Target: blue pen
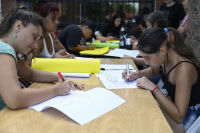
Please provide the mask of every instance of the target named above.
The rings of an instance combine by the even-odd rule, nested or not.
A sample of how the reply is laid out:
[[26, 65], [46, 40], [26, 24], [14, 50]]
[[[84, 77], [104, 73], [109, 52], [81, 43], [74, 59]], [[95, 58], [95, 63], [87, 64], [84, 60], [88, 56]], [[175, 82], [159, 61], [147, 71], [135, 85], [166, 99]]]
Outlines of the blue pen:
[[[126, 66], [127, 76], [129, 75], [129, 63], [127, 62]], [[128, 78], [128, 80], [129, 80], [129, 79]]]

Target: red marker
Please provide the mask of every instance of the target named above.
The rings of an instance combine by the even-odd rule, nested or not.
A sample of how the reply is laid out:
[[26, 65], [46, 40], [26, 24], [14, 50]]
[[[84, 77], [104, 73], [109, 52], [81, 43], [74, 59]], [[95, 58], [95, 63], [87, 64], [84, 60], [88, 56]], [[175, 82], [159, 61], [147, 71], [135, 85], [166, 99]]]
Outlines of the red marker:
[[58, 73], [59, 77], [61, 78], [64, 83], [65, 80], [61, 73], [59, 71]]

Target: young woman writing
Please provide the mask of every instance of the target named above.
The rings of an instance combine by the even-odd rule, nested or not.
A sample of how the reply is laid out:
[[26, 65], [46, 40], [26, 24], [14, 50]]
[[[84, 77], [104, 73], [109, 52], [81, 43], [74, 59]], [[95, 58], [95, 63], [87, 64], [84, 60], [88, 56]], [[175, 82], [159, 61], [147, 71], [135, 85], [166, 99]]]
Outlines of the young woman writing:
[[[145, 64], [149, 65], [150, 67], [144, 70], [136, 72], [130, 72], [130, 75], [126, 75], [126, 70], [122, 74], [122, 78], [127, 81], [137, 80], [137, 86], [151, 91], [163, 109], [164, 114], [174, 132], [183, 132], [187, 130], [194, 122], [198, 118], [200, 110], [200, 101], [199, 97], [200, 93], [200, 79], [199, 75], [200, 73], [200, 63], [190, 47], [184, 43], [182, 36], [173, 28], [167, 28], [163, 29], [159, 28], [150, 28], [145, 31], [141, 36], [138, 43], [137, 47], [141, 56], [144, 58]], [[165, 96], [155, 84], [151, 82], [148, 78], [153, 78], [159, 74], [161, 74], [162, 83], [163, 82], [168, 93], [168, 97]], [[160, 70], [160, 65], [162, 67]]]
[[[6, 106], [12, 109], [19, 109], [28, 107], [42, 102], [56, 96], [68, 94], [72, 89], [75, 90], [74, 85], [77, 85], [82, 90], [84, 86], [81, 84], [75, 83], [71, 81], [67, 80], [63, 83], [57, 74], [56, 74], [34, 69], [29, 66], [22, 61], [17, 55], [18, 53], [25, 56], [24, 57], [25, 60], [29, 53], [34, 53], [33, 49], [39, 46], [37, 42], [41, 36], [45, 28], [41, 17], [35, 13], [18, 8], [13, 8], [15, 9], [10, 10], [1, 21], [0, 28], [0, 63], [1, 67], [0, 72], [0, 110]], [[49, 87], [39, 89], [27, 88], [21, 89], [17, 79], [17, 75], [24, 79], [28, 81], [39, 82], [60, 82]]]

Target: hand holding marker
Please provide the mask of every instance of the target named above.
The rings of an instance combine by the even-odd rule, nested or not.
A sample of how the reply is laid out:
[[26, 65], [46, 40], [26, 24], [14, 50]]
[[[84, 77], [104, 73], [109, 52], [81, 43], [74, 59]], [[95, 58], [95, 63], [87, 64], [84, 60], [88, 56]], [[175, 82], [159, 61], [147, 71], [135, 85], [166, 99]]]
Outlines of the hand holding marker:
[[[59, 77], [61, 78], [64, 83], [65, 79], [61, 73], [59, 71], [58, 73]], [[75, 89], [71, 89], [74, 90], [75, 92]], [[72, 84], [71, 83], [71, 85], [72, 85]], [[74, 85], [73, 84], [73, 86], [74, 86]], [[72, 86], [72, 88], [73, 88], [73, 87]]]

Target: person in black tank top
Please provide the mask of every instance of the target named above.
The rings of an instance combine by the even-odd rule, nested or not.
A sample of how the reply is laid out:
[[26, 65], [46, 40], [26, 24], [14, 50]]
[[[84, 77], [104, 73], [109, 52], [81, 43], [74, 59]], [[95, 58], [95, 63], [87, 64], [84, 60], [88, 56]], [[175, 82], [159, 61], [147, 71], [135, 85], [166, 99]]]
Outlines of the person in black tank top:
[[[145, 89], [150, 90], [159, 103], [167, 120], [171, 127], [174, 132], [183, 132], [187, 131], [189, 127], [193, 124], [200, 114], [200, 79], [199, 75], [200, 71], [200, 63], [197, 59], [189, 45], [186, 45], [182, 37], [175, 29], [171, 28], [163, 28], [165, 29], [157, 28], [150, 28], [143, 32], [139, 40], [137, 47], [141, 56], [145, 59], [145, 64], [152, 66], [144, 70], [136, 72], [131, 72], [127, 76], [125, 70], [122, 74], [122, 78], [127, 81], [137, 80], [137, 86]], [[156, 76], [161, 73], [161, 78], [168, 92], [168, 97], [165, 97], [158, 87], [148, 79]]]

